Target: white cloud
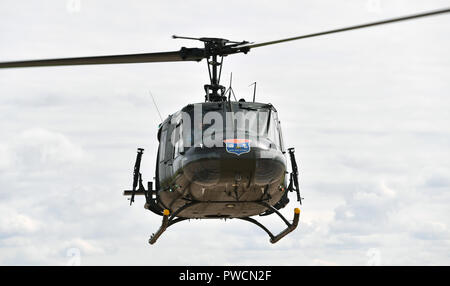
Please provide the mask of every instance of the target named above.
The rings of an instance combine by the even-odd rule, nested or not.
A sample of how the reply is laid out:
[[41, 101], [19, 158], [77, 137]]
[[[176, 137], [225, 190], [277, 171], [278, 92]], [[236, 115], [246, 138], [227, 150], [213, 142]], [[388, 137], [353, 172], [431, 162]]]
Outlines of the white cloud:
[[92, 255], [105, 254], [105, 251], [102, 247], [98, 246], [98, 242], [88, 240], [79, 238], [76, 238], [64, 243], [63, 246], [67, 248], [67, 249], [74, 248], [75, 248], [80, 250], [80, 254], [87, 255]]
[[24, 214], [19, 213], [15, 210], [7, 207], [3, 205], [0, 211], [0, 240], [2, 236], [10, 237], [8, 236], [22, 235], [26, 235], [34, 232], [38, 230], [40, 226], [40, 223], [32, 218]]
[[8, 147], [4, 145], [0, 144], [0, 171], [3, 169], [7, 169], [10, 165], [11, 164], [10, 153]]
[[11, 148], [14, 155], [17, 167], [27, 169], [27, 168], [36, 169], [54, 167], [56, 168], [66, 164], [71, 164], [82, 159], [83, 153], [82, 149], [78, 146], [72, 143], [67, 137], [62, 134], [53, 132], [40, 128], [23, 131], [14, 141]]

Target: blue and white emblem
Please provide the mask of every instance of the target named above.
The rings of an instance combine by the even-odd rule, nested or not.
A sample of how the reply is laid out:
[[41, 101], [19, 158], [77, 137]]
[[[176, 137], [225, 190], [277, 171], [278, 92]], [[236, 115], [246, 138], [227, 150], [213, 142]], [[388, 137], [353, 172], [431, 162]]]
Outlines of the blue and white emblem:
[[226, 150], [228, 153], [232, 153], [238, 155], [239, 155], [250, 152], [250, 140], [244, 139], [227, 139], [223, 141], [225, 142]]

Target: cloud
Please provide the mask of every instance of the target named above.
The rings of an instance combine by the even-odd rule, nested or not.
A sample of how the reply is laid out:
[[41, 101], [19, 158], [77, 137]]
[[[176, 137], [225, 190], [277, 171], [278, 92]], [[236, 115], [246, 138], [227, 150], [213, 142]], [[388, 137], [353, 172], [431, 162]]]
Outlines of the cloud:
[[432, 188], [444, 188], [448, 189], [450, 186], [450, 175], [449, 177], [448, 173], [444, 174], [435, 173], [433, 174], [432, 174], [427, 178], [425, 182], [425, 186]]
[[42, 172], [46, 170], [54, 169], [73, 164], [82, 160], [84, 155], [83, 149], [69, 140], [66, 136], [60, 133], [54, 132], [41, 128], [26, 129], [18, 135], [12, 138], [6, 146], [0, 146], [0, 155], [6, 160], [2, 160], [3, 170], [6, 166], [13, 170]]
[[412, 232], [414, 237], [415, 237], [422, 240], [445, 240], [449, 241], [450, 239], [450, 231], [448, 227], [445, 223], [439, 222], [432, 222], [426, 221], [428, 222], [421, 222], [416, 225], [415, 226], [413, 231]]
[[0, 210], [0, 239], [7, 237], [19, 235], [26, 235], [37, 231], [40, 227], [40, 223], [29, 216], [25, 214], [20, 213], [13, 209], [9, 207], [2, 205], [2, 208]]
[[34, 166], [37, 164], [47, 166], [56, 166], [64, 164], [69, 164], [75, 161], [80, 160], [83, 155], [83, 151], [80, 147], [74, 144], [63, 135], [43, 129], [30, 129], [32, 130], [27, 130], [20, 135], [14, 147], [16, 152], [17, 159], [22, 166], [30, 165]]
[[66, 242], [62, 245], [65, 249], [68, 249], [75, 248], [80, 250], [80, 254], [87, 255], [92, 255], [105, 254], [105, 250], [100, 246], [97, 244], [100, 242], [95, 241], [78, 238], [76, 238]]
[[0, 144], [0, 172], [2, 169], [6, 169], [10, 166], [11, 162], [11, 158], [10, 152], [8, 146]]

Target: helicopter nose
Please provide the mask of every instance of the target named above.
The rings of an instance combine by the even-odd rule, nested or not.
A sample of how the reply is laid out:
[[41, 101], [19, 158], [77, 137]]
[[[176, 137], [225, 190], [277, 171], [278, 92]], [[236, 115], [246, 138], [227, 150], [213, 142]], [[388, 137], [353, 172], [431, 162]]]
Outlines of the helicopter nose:
[[274, 179], [277, 179], [285, 175], [286, 168], [284, 164], [280, 161], [268, 159], [262, 159], [262, 158], [256, 161], [256, 165], [254, 173], [254, 180], [255, 184], [262, 185], [266, 185], [272, 183]]
[[192, 182], [207, 187], [212, 187], [212, 186], [232, 183], [238, 181], [242, 183], [254, 183], [258, 185], [266, 185], [283, 176], [286, 168], [281, 158], [265, 158], [258, 156], [259, 152], [256, 150], [252, 150], [246, 154], [238, 156], [222, 150], [216, 153], [216, 157], [212, 158], [198, 156], [193, 160], [183, 166], [185, 176]]
[[242, 178], [250, 178], [254, 172], [255, 168], [255, 160], [244, 159], [240, 158], [234, 158], [228, 155], [223, 154], [216, 158], [208, 158], [195, 160], [184, 166], [184, 173], [189, 180], [190, 181], [206, 187], [211, 187], [217, 185], [236, 181]]
[[220, 160], [216, 159], [198, 159], [191, 162], [184, 166], [184, 173], [189, 181], [206, 186], [212, 186], [218, 183], [220, 179], [221, 166], [220, 165]]

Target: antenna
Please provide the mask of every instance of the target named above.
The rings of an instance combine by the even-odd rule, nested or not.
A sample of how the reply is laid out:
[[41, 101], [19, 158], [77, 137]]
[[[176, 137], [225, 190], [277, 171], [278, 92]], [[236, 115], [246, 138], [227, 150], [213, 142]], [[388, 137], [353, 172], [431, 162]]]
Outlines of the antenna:
[[161, 122], [163, 122], [163, 119], [157, 105], [153, 96], [150, 90], [149, 89], [149, 94], [151, 95], [154, 105], [157, 111], [160, 118]]
[[255, 82], [249, 85], [250, 86], [254, 85], [253, 100], [254, 103], [255, 101], [256, 93], [256, 89], [257, 83]]
[[230, 74], [230, 82], [228, 90], [228, 101], [230, 101], [230, 97], [232, 93], [235, 100], [236, 101], [237, 101], [234, 91], [232, 88], [232, 71]]

